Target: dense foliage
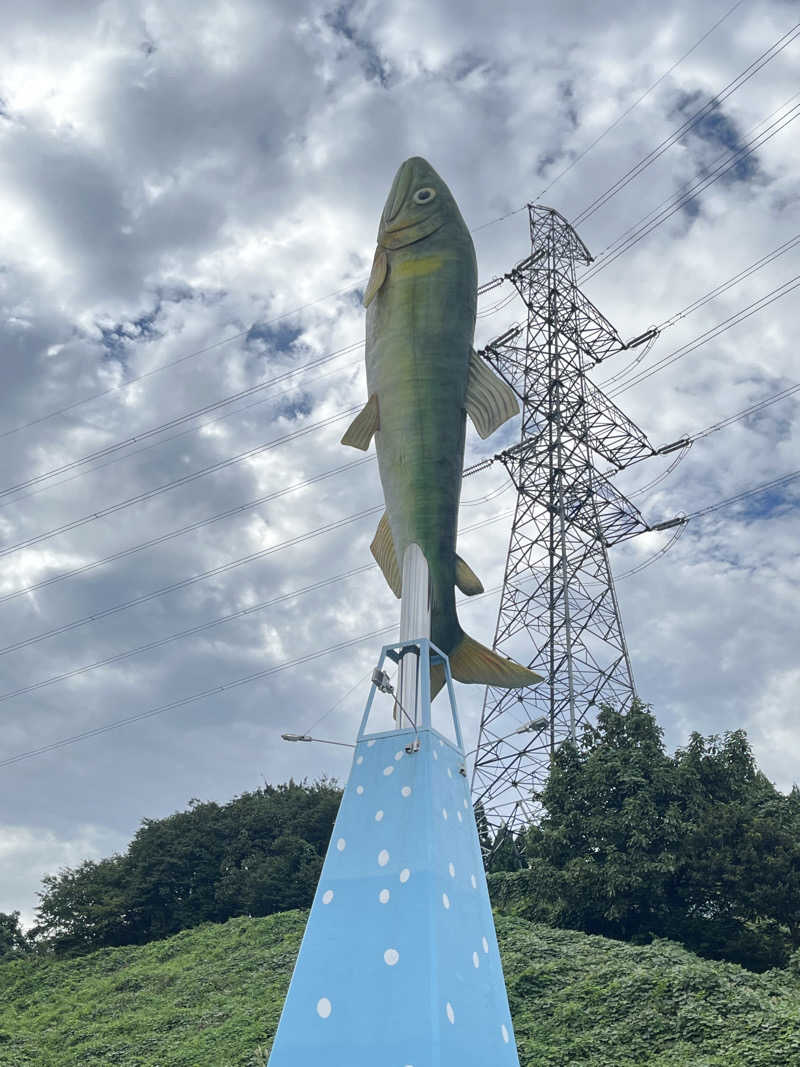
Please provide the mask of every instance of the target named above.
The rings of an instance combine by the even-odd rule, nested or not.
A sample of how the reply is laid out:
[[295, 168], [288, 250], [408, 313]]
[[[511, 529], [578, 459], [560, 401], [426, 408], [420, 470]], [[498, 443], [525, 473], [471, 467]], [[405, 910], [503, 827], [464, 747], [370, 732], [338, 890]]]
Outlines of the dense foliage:
[[[221, 925], [206, 925], [148, 945], [107, 949], [79, 958], [30, 957], [0, 964], [0, 1067], [199, 1067], [265, 1067], [305, 922], [305, 913], [289, 912], [258, 919], [238, 918]], [[800, 975], [793, 969], [753, 976], [734, 965], [701, 960], [668, 941], [640, 947], [500, 916], [496, 924], [522, 1065], [540, 1067], [688, 1067], [783, 1067], [800, 1062]]]
[[311, 785], [293, 783], [245, 793], [224, 805], [193, 801], [188, 810], [163, 819], [145, 820], [125, 853], [45, 877], [34, 937], [38, 943], [62, 955], [86, 952], [100, 947], [145, 943], [206, 922], [221, 922], [238, 915], [262, 916], [311, 904], [341, 796], [335, 785], [324, 780]]
[[17, 910], [11, 913], [0, 912], [0, 959], [17, 956], [30, 950], [31, 946], [30, 940], [20, 925], [20, 914]]
[[694, 733], [688, 746], [671, 756], [665, 752], [660, 728], [647, 708], [638, 705], [626, 714], [605, 708], [594, 726], [586, 726], [578, 743], [561, 745], [555, 755], [550, 776], [541, 798], [546, 814], [540, 825], [529, 830], [523, 843], [531, 869], [494, 882], [495, 900], [513, 905], [523, 914], [555, 925], [627, 940], [646, 941], [655, 936], [676, 939], [705, 956], [736, 961], [756, 970], [785, 964], [791, 951], [800, 947], [800, 791], [784, 796], [758, 771], [743, 731], [707, 738]]

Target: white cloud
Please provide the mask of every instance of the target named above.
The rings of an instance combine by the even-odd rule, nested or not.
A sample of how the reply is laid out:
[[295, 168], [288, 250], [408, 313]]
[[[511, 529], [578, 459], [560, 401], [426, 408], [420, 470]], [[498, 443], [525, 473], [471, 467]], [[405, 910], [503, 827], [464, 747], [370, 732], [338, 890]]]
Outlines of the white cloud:
[[63, 867], [74, 867], [88, 859], [98, 859], [123, 848], [126, 842], [120, 835], [97, 825], [87, 824], [74, 826], [74, 836], [63, 838], [45, 827], [39, 826], [0, 824], [0, 864], [3, 874], [0, 884], [0, 911], [8, 913], [19, 909], [22, 923], [28, 928], [35, 921], [34, 908], [39, 902], [32, 899], [31, 889], [47, 874], [57, 874]]
[[[369, 269], [379, 213], [396, 166], [409, 154], [425, 154], [447, 179], [472, 227], [514, 210], [544, 189], [721, 16], [729, 5], [555, 4], [406, 5], [251, 2], [51, 4], [27, 3], [0, 47], [0, 169], [0, 433], [64, 407], [64, 413], [1, 439], [0, 491], [362, 339], [364, 314], [353, 295], [317, 299], [362, 283]], [[346, 749], [281, 745], [280, 731], [306, 729], [369, 670], [380, 638], [0, 771], [4, 819], [18, 831], [3, 908], [30, 911], [42, 872], [120, 847], [144, 817], [166, 815], [196, 796], [224, 799], [267, 780], [347, 770]], [[672, 745], [684, 743], [691, 728], [709, 732], [747, 726], [764, 770], [785, 788], [796, 756], [790, 711], [796, 646], [795, 492], [694, 521], [671, 554], [619, 587], [640, 693], [654, 704]], [[118, 720], [387, 625], [398, 606], [375, 569], [4, 703], [6, 757]], [[190, 421], [0, 500], [0, 539], [9, 546], [336, 414], [364, 399], [359, 350], [296, 378], [208, 414], [220, 419], [198, 434]], [[672, 315], [794, 234], [798, 141], [791, 126], [759, 149], [757, 173], [711, 186], [691, 214], [683, 210], [586, 284], [587, 293], [627, 338]], [[35, 637], [380, 503], [377, 469], [368, 463], [0, 605], [2, 645]], [[378, 516], [366, 516], [242, 566], [0, 656], [2, 695], [364, 565]], [[343, 421], [42, 542], [38, 547], [0, 558], [4, 589], [116, 553], [357, 459], [339, 445]], [[795, 380], [793, 298], [785, 298], [617, 398], [657, 445], [702, 428]], [[736, 12], [542, 198], [572, 218], [679, 125], [685, 99], [720, 90], [793, 24], [788, 4], [765, 0]], [[689, 512], [796, 467], [796, 402], [789, 400], [698, 442], [669, 479], [635, 500], [651, 518]], [[708, 132], [684, 139], [579, 228], [594, 255], [698, 175], [720, 149]], [[664, 332], [646, 367], [798, 272], [794, 251]], [[794, 44], [723, 104], [722, 116], [742, 136], [796, 92]], [[528, 252], [524, 211], [474, 234], [482, 279], [504, 271]], [[502, 581], [508, 518], [462, 536], [463, 553], [489, 589]], [[364, 694], [358, 689], [319, 726], [322, 736], [351, 737]], [[485, 599], [458, 609], [470, 634], [489, 640], [497, 602]], [[522, 315], [518, 303], [478, 320], [481, 344]], [[458, 687], [469, 747], [474, 743], [482, 692]], [[503, 483], [499, 467], [465, 482], [464, 500], [479, 500]], [[462, 526], [510, 508], [511, 493], [463, 509]], [[662, 541], [615, 549], [613, 565], [622, 572]], [[667, 465], [656, 459], [617, 480], [631, 492]], [[516, 427], [483, 444], [469, 434], [468, 456], [486, 455], [512, 442]], [[144, 375], [136, 384], [77, 407], [74, 402]]]

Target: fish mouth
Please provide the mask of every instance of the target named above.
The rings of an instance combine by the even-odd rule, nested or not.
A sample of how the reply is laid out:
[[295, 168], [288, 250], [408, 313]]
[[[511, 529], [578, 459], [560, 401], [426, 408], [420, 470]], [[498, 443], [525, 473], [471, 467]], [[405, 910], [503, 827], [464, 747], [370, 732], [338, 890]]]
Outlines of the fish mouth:
[[378, 244], [387, 249], [397, 249], [414, 243], [436, 232], [444, 223], [444, 217], [439, 213], [435, 213], [424, 219], [400, 226], [391, 226], [381, 225], [378, 237]]
[[414, 169], [414, 158], [407, 160], [401, 165], [396, 174], [385, 205], [381, 224], [388, 224], [397, 216], [405, 200], [412, 181]]

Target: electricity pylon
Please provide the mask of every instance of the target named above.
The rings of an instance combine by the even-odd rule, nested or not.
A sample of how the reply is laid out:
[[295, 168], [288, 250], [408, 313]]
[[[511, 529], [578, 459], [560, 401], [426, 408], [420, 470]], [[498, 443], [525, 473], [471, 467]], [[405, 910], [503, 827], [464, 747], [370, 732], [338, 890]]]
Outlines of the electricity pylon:
[[635, 685], [608, 556], [609, 547], [640, 533], [670, 525], [651, 526], [598, 468], [600, 462], [612, 472], [673, 448], [654, 449], [643, 432], [587, 377], [588, 371], [615, 354], [652, 341], [658, 331], [650, 330], [627, 343], [576, 285], [576, 266], [593, 260], [572, 226], [553, 208], [529, 206], [531, 254], [507, 275], [527, 307], [527, 319], [490, 343], [482, 354], [517, 391], [522, 401], [521, 443], [501, 457], [518, 492], [509, 546], [494, 647], [541, 672], [547, 681], [523, 691], [486, 688], [471, 791], [495, 845], [536, 818], [536, 795], [544, 785], [554, 750], [601, 704], [628, 708], [635, 697]]

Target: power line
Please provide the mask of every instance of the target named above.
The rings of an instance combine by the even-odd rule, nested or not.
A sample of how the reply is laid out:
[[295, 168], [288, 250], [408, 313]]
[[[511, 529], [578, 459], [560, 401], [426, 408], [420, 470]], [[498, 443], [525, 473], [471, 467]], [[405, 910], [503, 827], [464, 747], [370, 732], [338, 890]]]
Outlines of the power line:
[[640, 104], [686, 59], [724, 22], [740, 7], [744, 0], [737, 0], [688, 50], [653, 82], [645, 92], [640, 96], [624, 111], [585, 149], [546, 186], [542, 189], [533, 202], [537, 202], [563, 177], [635, 109]]
[[624, 174], [608, 189], [589, 204], [573, 220], [573, 226], [579, 225], [607, 203], [620, 191], [643, 172], [686, 133], [695, 126], [753, 77], [773, 59], [787, 48], [800, 34], [800, 23], [798, 23], [778, 39], [742, 72], [704, 105], [695, 112], [655, 148]]
[[[49, 469], [21, 482], [0, 490], [0, 497], [18, 493], [12, 500], [0, 501], [0, 508], [15, 504], [53, 486], [22, 494], [22, 490], [119, 451], [153, 437], [208, 413], [253, 395], [296, 376], [302, 376], [303, 387], [317, 382], [338, 371], [328, 371], [311, 379], [305, 377], [307, 372], [364, 347], [364, 341], [360, 340], [290, 369], [270, 379], [256, 384], [119, 440], [60, 466]], [[237, 415], [294, 390], [301, 383], [297, 382], [275, 391], [267, 397], [223, 415], [203, 422], [189, 429], [154, 442], [144, 447], [117, 457], [104, 464], [97, 464], [88, 470], [56, 482], [56, 487], [117, 462], [128, 459], [152, 448], [158, 447]], [[515, 297], [513, 293], [481, 314], [488, 318], [507, 304]], [[350, 362], [347, 367], [357, 365]]]
[[[334, 531], [368, 516], [382, 513], [385, 509], [385, 504], [379, 504], [321, 526], [253, 553], [240, 557], [155, 590], [138, 596], [72, 621], [20, 640], [0, 649], [0, 657], [55, 636], [71, 631], [89, 623], [114, 615], [172, 592], [186, 588], [208, 578], [217, 576], [285, 549], [305, 543], [319, 536]], [[509, 513], [504, 512], [494, 518], [498, 520]]]
[[789, 484], [800, 477], [800, 468], [755, 487], [749, 489], [692, 513], [687, 516], [687, 521], [692, 519], [701, 517], [771, 489], [782, 487]]
[[[233, 680], [157, 706], [148, 710], [115, 721], [0, 760], [0, 767], [6, 767], [67, 746], [167, 712], [267, 677], [322, 657], [328, 654], [354, 646], [396, 630], [396, 623], [347, 640], [343, 641]], [[462, 606], [479, 601], [500, 591], [498, 586], [462, 602]]]
[[[251, 615], [276, 605], [342, 582], [354, 576], [372, 571], [377, 564], [372, 562], [275, 596], [269, 599], [189, 628], [171, 633], [162, 638], [128, 649], [105, 658], [38, 681], [11, 691], [0, 693], [0, 703], [38, 690], [71, 678], [84, 675], [98, 669], [162, 647], [173, 642], [205, 632], [213, 628]], [[493, 524], [509, 517], [511, 511], [505, 511], [489, 518], [462, 528], [461, 534], [466, 534]]]
[[[261, 382], [198, 408], [112, 443], [60, 466], [48, 470], [16, 484], [0, 490], [0, 497], [17, 492], [97, 459], [102, 458], [129, 445], [139, 443], [159, 434], [200, 416], [261, 391], [296, 375], [307, 371], [363, 347], [364, 341], [359, 341], [317, 358], [265, 381]], [[200, 429], [219, 420], [211, 420], [194, 429]]]
[[[265, 669], [157, 706], [148, 710], [59, 740], [0, 760], [0, 767], [8, 766], [120, 728], [186, 705], [269, 676], [324, 656], [335, 651], [339, 651], [390, 632], [396, 628], [393, 624], [284, 662]], [[785, 485], [800, 477], [800, 469], [699, 510], [687, 516], [686, 521], [703, 516], [769, 489]], [[462, 602], [462, 606], [484, 599], [500, 590], [500, 585]]]
[[794, 248], [800, 243], [800, 233], [798, 233], [733, 276], [667, 319], [656, 327], [659, 333], [675, 325], [681, 320], [715, 298], [721, 295], [740, 282]]
[[[289, 310], [262, 323], [254, 322], [248, 327], [211, 344], [192, 351], [133, 377], [120, 384], [88, 395], [36, 418], [1, 432], [0, 439], [13, 435], [58, 416], [64, 415], [85, 404], [123, 391], [140, 382], [246, 336], [256, 327], [269, 327], [327, 300], [354, 293], [367, 282], [365, 277], [351, 285], [330, 292]], [[680, 59], [673, 63], [639, 98], [610, 124], [601, 135], [533, 198], [535, 203], [582, 159], [613, 129], [626, 117], [721, 24], [740, 6], [743, 0], [737, 0], [727, 12], [710, 27]], [[498, 223], [525, 210], [528, 206], [527, 202], [518, 208], [498, 216], [473, 228], [470, 232], [475, 233]], [[479, 288], [479, 292], [489, 290], [499, 279], [494, 279]], [[721, 93], [717, 100], [724, 99]]]
[[188, 533], [251, 509], [300, 489], [366, 464], [375, 462], [375, 457], [371, 455], [325, 471], [319, 474], [274, 491], [205, 518], [190, 523], [124, 549], [100, 559], [40, 580], [36, 582], [0, 596], [0, 604], [68, 579], [88, 572], [102, 566], [164, 543]]
[[800, 286], [800, 274], [772, 290], [763, 297], [747, 306], [667, 355], [646, 370], [641, 372], [608, 393], [613, 398], [644, 381], [656, 373], [725, 333], [730, 329], [792, 292]]
[[737, 0], [727, 12], [719, 19], [676, 61], [631, 105], [616, 118], [603, 132], [529, 202], [479, 226], [470, 232], [474, 233], [520, 213], [537, 202], [559, 181], [638, 106], [670, 74], [690, 55], [740, 6], [743, 0]]
[[263, 323], [254, 323], [247, 328], [202, 348], [193, 351], [132, 378], [121, 384], [84, 397], [13, 428], [0, 432], [0, 440], [55, 417], [65, 414], [84, 404], [125, 390], [139, 382], [247, 335], [257, 325], [262, 328], [270, 326], [310, 307], [332, 298], [352, 292], [354, 287], [350, 286], [327, 294], [290, 310]]
[[[0, 496], [20, 490], [62, 472], [147, 438], [202, 414], [282, 381], [289, 377], [299, 374], [362, 347], [364, 342], [357, 342], [344, 347], [265, 382], [245, 389], [204, 407], [182, 415], [118, 442], [112, 444], [60, 467], [52, 469], [0, 492]], [[671, 316], [655, 329], [662, 332], [757, 271], [800, 244], [800, 234], [797, 234], [735, 275]], [[189, 430], [169, 437], [111, 461], [116, 462], [120, 458], [127, 458], [153, 447], [158, 447], [188, 433], [195, 432], [219, 420], [214, 418]], [[631, 364], [600, 383], [604, 385], [617, 381], [625, 376], [631, 368], [640, 363], [650, 348], [637, 355]], [[73, 477], [81, 477], [106, 465], [105, 463]], [[28, 498], [32, 493], [16, 497], [11, 503]], [[57, 532], [64, 532], [60, 527], [43, 535], [50, 536]], [[505, 305], [515, 294], [511, 295], [495, 306]], [[24, 544], [18, 546], [11, 546], [1, 551], [12, 551], [17, 547], [28, 547]], [[240, 413], [237, 411], [221, 417], [227, 418]], [[64, 479], [55, 484], [60, 485], [73, 479]], [[319, 380], [327, 375], [321, 375], [311, 381]], [[0, 502], [0, 507], [7, 506], [8, 502]], [[172, 483], [168, 483], [160, 491], [170, 487]], [[213, 464], [207, 471], [215, 469]], [[295, 386], [289, 386], [287, 392]]]
[[154, 489], [145, 491], [89, 514], [0, 549], [0, 557], [40, 543], [54, 536], [77, 528], [125, 509], [135, 504], [142, 503], [170, 490], [192, 482], [211, 473], [215, 473], [243, 461], [338, 422], [361, 409], [361, 405], [357, 405], [291, 433], [282, 436], [188, 474], [161, 484]]
[[[670, 198], [664, 202], [665, 207], [656, 209], [644, 218], [645, 225], [636, 224], [630, 237], [626, 240], [619, 239], [595, 260], [595, 264], [580, 277], [582, 282], [590, 280], [674, 215], [684, 206], [720, 179], [728, 172], [800, 117], [800, 102], [793, 107], [789, 113], [776, 122], [763, 133], [730, 156], [721, 164], [698, 180], [687, 190]], [[646, 222], [652, 217], [652, 221]]]

